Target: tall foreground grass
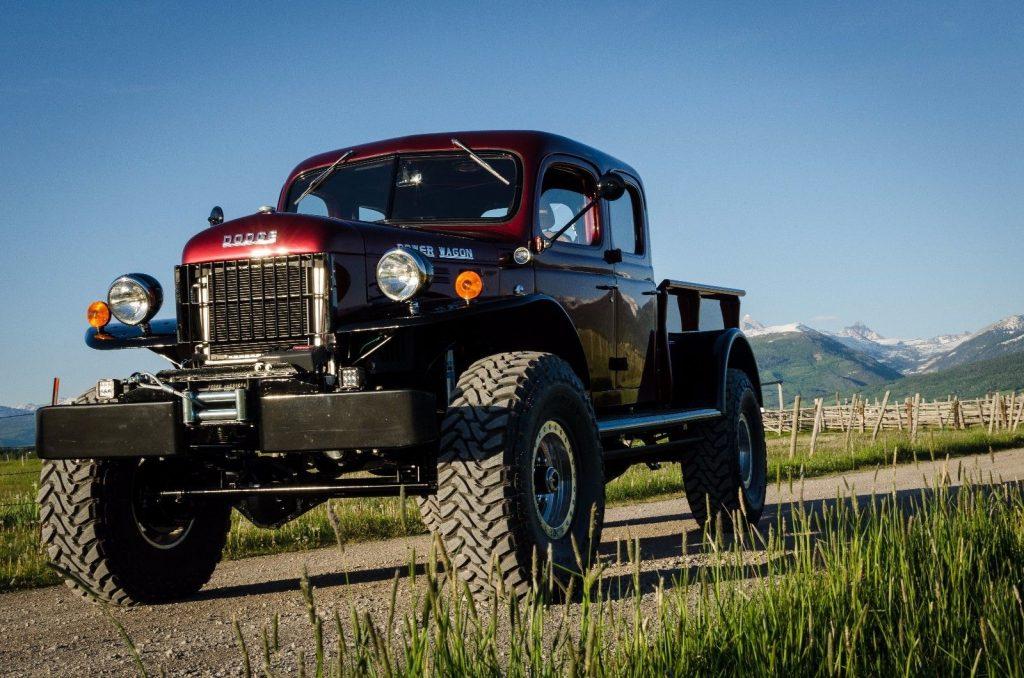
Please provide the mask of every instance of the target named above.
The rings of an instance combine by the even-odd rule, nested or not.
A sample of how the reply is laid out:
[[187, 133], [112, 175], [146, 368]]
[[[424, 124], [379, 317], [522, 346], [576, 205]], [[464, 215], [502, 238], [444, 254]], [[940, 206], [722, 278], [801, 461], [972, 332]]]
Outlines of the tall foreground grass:
[[[446, 579], [435, 565], [411, 584], [414, 601], [395, 629], [397, 578], [387, 619], [373, 619], [354, 607], [325, 614], [317, 610], [309, 584], [303, 580], [314, 650], [299, 669], [315, 675], [395, 675], [626, 676], [763, 674], [782, 675], [1015, 675], [1024, 674], [1024, 495], [1018, 485], [988, 489], [969, 486], [958, 492], [940, 487], [931, 491], [812, 504], [780, 512], [770, 527], [729, 539], [704, 537], [698, 566], [667, 574], [645, 597], [638, 563], [624, 578], [608, 577], [607, 564], [591, 568], [568, 603], [552, 603], [540, 575], [532, 593], [521, 603], [497, 598], [480, 604], [467, 596], [456, 578]], [[245, 666], [277, 672], [299, 668], [277, 653], [277, 630], [263, 636], [263, 651], [245, 652]], [[239, 647], [260, 648], [257, 638], [244, 638], [238, 626]]]

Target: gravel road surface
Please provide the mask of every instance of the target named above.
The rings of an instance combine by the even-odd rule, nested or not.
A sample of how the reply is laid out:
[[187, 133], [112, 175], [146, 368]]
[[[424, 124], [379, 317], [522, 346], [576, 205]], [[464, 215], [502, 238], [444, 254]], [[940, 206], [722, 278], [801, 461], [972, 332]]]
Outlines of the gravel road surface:
[[[305, 566], [316, 589], [317, 604], [327, 612], [337, 606], [346, 616], [350, 605], [384, 623], [395, 570], [406, 571], [414, 552], [421, 567], [431, 542], [426, 536], [350, 545], [343, 553], [334, 548], [253, 558], [220, 564], [209, 585], [193, 600], [177, 604], [112, 610], [139, 647], [150, 674], [158, 675], [161, 667], [173, 675], [240, 675], [242, 664], [232, 625], [233, 617], [238, 619], [251, 649], [258, 647], [259, 634], [275, 613], [279, 613], [283, 665], [294, 666], [300, 649], [309, 658], [312, 646], [305, 607], [298, 590], [298, 577]], [[111, 621], [97, 608], [61, 586], [0, 595], [0, 675], [133, 675], [135, 671], [129, 651]], [[808, 480], [798, 486], [769, 487], [767, 520], [796, 498], [821, 503], [854, 493], [860, 496], [928, 487], [945, 474], [954, 485], [967, 475], [987, 483], [1024, 479], [1024, 448], [945, 462], [920, 463]], [[613, 559], [617, 541], [640, 538], [645, 583], [652, 587], [659, 577], [700, 562], [700, 552], [682, 552], [683, 533], [698, 535], [683, 498], [608, 509], [601, 553]], [[408, 586], [400, 586], [399, 619], [408, 602]], [[608, 576], [622, 576], [621, 568], [612, 568]], [[644, 601], [654, 605], [649, 594]]]

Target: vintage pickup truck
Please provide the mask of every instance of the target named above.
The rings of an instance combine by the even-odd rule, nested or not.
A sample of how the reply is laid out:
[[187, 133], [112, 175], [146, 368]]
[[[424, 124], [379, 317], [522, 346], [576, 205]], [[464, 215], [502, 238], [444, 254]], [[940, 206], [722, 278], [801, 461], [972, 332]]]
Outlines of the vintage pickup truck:
[[631, 166], [583, 144], [550, 133], [488, 131], [410, 136], [323, 153], [299, 164], [286, 179], [276, 205], [228, 222], [215, 207], [205, 228], [189, 239], [174, 275], [174, 318], [156, 320], [164, 294], [153, 277], [135, 272], [114, 279], [106, 299], [89, 305], [86, 342], [95, 349], [147, 348], [168, 360], [167, 370], [102, 380], [73, 404], [43, 408], [37, 414], [37, 449], [44, 462], [40, 486], [42, 538], [49, 557], [73, 587], [116, 603], [167, 601], [192, 594], [206, 583], [222, 553], [233, 507], [258, 526], [277, 527], [332, 497], [416, 496], [426, 524], [439, 535], [454, 565], [474, 593], [526, 591], [535, 557], [564, 582], [595, 556], [601, 533], [606, 483], [637, 463], [681, 463], [691, 512], [700, 521], [758, 520], [765, 500], [766, 462], [758, 371], [750, 347], [738, 328], [740, 290], [654, 278], [643, 184]]

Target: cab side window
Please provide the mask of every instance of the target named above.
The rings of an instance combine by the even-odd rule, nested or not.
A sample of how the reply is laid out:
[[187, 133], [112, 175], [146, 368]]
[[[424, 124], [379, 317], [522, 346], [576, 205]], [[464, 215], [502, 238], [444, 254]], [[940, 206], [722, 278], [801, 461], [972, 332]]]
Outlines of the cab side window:
[[[546, 171], [538, 204], [538, 219], [541, 234], [551, 237], [570, 221], [575, 214], [585, 207], [595, 192], [594, 180], [587, 172], [568, 166], [554, 165]], [[587, 246], [597, 243], [600, 239], [600, 231], [596, 215], [599, 210], [591, 209], [571, 227], [558, 238], [558, 242]]]
[[643, 220], [642, 203], [638, 193], [634, 187], [629, 186], [623, 195], [617, 200], [609, 202], [609, 209], [613, 241], [613, 246], [628, 254], [643, 254]]

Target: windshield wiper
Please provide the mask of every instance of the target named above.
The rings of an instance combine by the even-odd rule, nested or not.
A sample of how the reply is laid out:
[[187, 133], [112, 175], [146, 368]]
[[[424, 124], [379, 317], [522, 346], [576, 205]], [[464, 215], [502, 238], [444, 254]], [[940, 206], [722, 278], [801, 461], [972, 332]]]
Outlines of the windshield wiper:
[[508, 187], [511, 182], [503, 176], [492, 166], [479, 156], [467, 146], [453, 137], [450, 141], [467, 153], [471, 159]]
[[317, 176], [294, 202], [293, 204], [297, 206], [302, 199], [311, 193], [317, 188], [353, 153], [352, 148], [343, 153], [336, 161]]

